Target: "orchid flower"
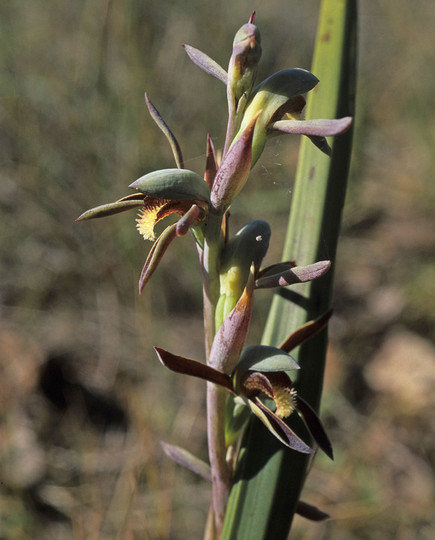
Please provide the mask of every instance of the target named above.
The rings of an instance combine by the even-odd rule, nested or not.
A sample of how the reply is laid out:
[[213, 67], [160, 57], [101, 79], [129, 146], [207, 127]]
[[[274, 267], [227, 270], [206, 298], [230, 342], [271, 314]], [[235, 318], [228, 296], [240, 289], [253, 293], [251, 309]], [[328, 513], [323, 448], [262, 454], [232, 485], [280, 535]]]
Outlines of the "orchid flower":
[[[244, 403], [261, 421], [273, 435], [288, 447], [299, 452], [308, 454], [313, 453], [313, 449], [304, 442], [287, 424], [283, 419], [289, 417], [293, 412], [297, 412], [305, 423], [314, 439], [323, 451], [332, 459], [332, 447], [324, 429], [317, 415], [304, 399], [298, 395], [288, 374], [300, 368], [294, 359], [281, 349], [268, 346], [257, 345], [246, 348], [243, 352], [233, 372], [229, 375], [201, 362], [173, 354], [159, 347], [155, 347], [156, 352], [162, 364], [173, 371], [197, 377], [225, 388], [235, 396], [238, 401]], [[275, 411], [264, 404], [260, 396], [267, 396], [275, 407]]]
[[[141, 210], [137, 219], [137, 229], [144, 239], [155, 241], [146, 260], [139, 283], [139, 289], [140, 293], [153, 273], [170, 243], [178, 236], [184, 236], [190, 228], [201, 242], [201, 225], [204, 221], [207, 214], [209, 203], [209, 188], [202, 178], [192, 171], [181, 169], [165, 169], [152, 172], [133, 182], [129, 187], [136, 189], [141, 193], [126, 196], [113, 203], [102, 205], [87, 211], [77, 218], [77, 221], [103, 217], [138, 208]], [[178, 214], [182, 217], [175, 223], [167, 227], [156, 240], [153, 227], [160, 221], [171, 214]]]
[[255, 12], [251, 15], [248, 23], [237, 32], [233, 47], [233, 52], [227, 73], [219, 64], [204, 53], [188, 45], [183, 46], [192, 61], [202, 69], [227, 85], [229, 116], [224, 154], [239, 138], [254, 117], [259, 116], [255, 128], [252, 145], [252, 157], [251, 168], [255, 165], [263, 150], [268, 138], [285, 133], [291, 133], [305, 135], [323, 152], [330, 155], [331, 150], [325, 137], [337, 135], [347, 130], [352, 122], [352, 118], [303, 120], [301, 114], [305, 106], [305, 99], [302, 94], [312, 90], [319, 82], [316, 76], [306, 70], [297, 68], [282, 70], [270, 76], [251, 91], [261, 54], [260, 33], [254, 24]]

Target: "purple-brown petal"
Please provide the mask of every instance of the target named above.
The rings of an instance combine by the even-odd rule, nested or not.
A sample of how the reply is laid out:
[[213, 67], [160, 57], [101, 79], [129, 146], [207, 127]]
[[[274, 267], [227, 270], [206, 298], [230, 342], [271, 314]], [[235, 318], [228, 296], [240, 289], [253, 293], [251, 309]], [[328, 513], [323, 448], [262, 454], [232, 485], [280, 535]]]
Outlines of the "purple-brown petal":
[[307, 322], [306, 324], [296, 330], [287, 337], [285, 341], [281, 344], [279, 348], [288, 353], [296, 347], [313, 336], [318, 332], [325, 327], [329, 320], [332, 315], [332, 310], [330, 310], [324, 314], [317, 319], [312, 321]]
[[181, 356], [173, 354], [159, 347], [154, 347], [155, 350], [162, 364], [169, 369], [175, 372], [184, 374], [199, 378], [223, 387], [233, 392], [233, 386], [231, 378], [227, 375], [216, 369], [206, 364]]
[[139, 282], [139, 294], [141, 294], [145, 286], [153, 274], [170, 244], [176, 237], [176, 223], [175, 223], [168, 227], [167, 227], [155, 242], [150, 251], [143, 268]]
[[312, 449], [294, 433], [284, 421], [279, 418], [262, 403], [258, 398], [254, 398], [254, 400], [247, 400], [249, 406], [254, 414], [258, 417], [274, 436], [278, 438], [281, 442], [290, 448], [299, 452], [307, 454], [311, 454], [315, 451]]
[[300, 416], [304, 421], [315, 441], [330, 459], [333, 459], [333, 454], [332, 445], [320, 420], [316, 413], [306, 401], [298, 395], [296, 397], [296, 404], [297, 410]]

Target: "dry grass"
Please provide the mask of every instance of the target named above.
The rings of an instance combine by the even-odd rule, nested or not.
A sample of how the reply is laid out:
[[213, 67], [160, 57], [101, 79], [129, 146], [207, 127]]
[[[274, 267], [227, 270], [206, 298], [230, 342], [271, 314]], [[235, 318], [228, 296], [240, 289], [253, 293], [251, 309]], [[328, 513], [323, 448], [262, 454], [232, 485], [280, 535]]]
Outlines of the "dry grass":
[[[147, 116], [142, 96], [145, 89], [180, 139], [188, 167], [200, 171], [203, 166], [206, 131], [211, 131], [217, 146], [223, 143], [225, 94], [220, 83], [200, 73], [187, 59], [178, 43], [190, 42], [225, 64], [234, 32], [255, 7], [264, 45], [263, 75], [287, 66], [309, 67], [319, 2], [245, 2], [140, 2], [88, 1], [69, 3], [16, 0], [1, 7], [2, 102], [0, 208], [1, 217], [0, 308], [0, 537], [7, 539], [185, 539], [200, 538], [209, 503], [209, 486], [163, 457], [158, 440], [169, 440], [205, 457], [204, 390], [202, 382], [176, 377], [162, 369], [151, 351], [153, 343], [199, 359], [202, 354], [199, 286], [194, 246], [186, 239], [175, 243], [144, 296], [138, 299], [136, 281], [148, 248], [134, 230], [134, 217], [128, 214], [94, 223], [76, 225], [72, 222], [85, 208], [127, 194], [126, 185], [145, 172], [173, 165], [166, 142]], [[334, 518], [322, 525], [296, 521], [292, 539], [433, 539], [435, 442], [433, 413], [435, 260], [433, 158], [435, 101], [433, 32], [435, 15], [431, 1], [393, 3], [361, 2], [360, 72], [354, 163], [336, 271], [337, 280], [323, 415], [337, 450], [334, 464], [317, 459], [307, 483], [305, 498], [329, 512]], [[297, 142], [280, 140], [269, 148], [234, 211], [241, 223], [256, 216], [269, 220], [274, 228], [270, 261], [279, 257], [297, 152]], [[259, 335], [269, 302], [266, 293], [259, 298], [251, 339]]]

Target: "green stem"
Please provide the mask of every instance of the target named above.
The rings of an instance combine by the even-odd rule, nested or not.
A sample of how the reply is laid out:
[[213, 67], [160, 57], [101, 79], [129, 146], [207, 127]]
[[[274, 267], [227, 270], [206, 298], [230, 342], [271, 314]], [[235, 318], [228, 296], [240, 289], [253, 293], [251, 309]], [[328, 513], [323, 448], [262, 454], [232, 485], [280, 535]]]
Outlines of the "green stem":
[[228, 497], [231, 485], [231, 473], [226, 460], [225, 431], [225, 405], [227, 394], [226, 390], [212, 383], [207, 383], [207, 421], [208, 439], [209, 457], [212, 475], [213, 504], [215, 519], [215, 529], [217, 538], [220, 538], [223, 524]]
[[[211, 383], [207, 383], [207, 428], [209, 459], [212, 473], [212, 483], [214, 518], [214, 523], [216, 538], [220, 538], [228, 497], [231, 485], [231, 474], [226, 459], [225, 432], [225, 410], [226, 390]], [[219, 294], [219, 267], [222, 238], [222, 223], [223, 215], [210, 208], [205, 236], [203, 259], [204, 301], [204, 320], [206, 347], [208, 359], [213, 339], [217, 330], [215, 326], [215, 312]]]
[[[219, 296], [219, 261], [222, 239], [222, 235], [221, 230], [223, 217], [222, 213], [216, 211], [211, 207], [208, 216], [204, 240], [204, 249], [202, 265], [203, 269], [203, 278], [205, 295], [205, 300], [208, 316], [206, 320], [207, 331], [209, 332], [209, 337], [210, 345], [216, 331], [214, 321], [214, 313]], [[211, 321], [211, 314], [213, 314], [213, 324]]]
[[234, 96], [228, 88], [228, 109], [229, 111], [227, 128], [224, 147], [222, 155], [222, 159], [225, 156], [229, 149], [236, 133], [237, 125], [236, 116], [235, 101]]

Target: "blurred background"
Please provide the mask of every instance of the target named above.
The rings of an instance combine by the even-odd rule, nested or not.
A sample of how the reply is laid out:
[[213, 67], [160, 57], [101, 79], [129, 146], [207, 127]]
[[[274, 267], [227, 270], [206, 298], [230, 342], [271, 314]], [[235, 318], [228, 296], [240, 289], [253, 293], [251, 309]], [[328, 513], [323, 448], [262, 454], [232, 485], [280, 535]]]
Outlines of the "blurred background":
[[[167, 142], [147, 114], [143, 96], [145, 90], [181, 142], [187, 167], [202, 174], [207, 131], [219, 148], [223, 143], [226, 99], [223, 85], [194, 66], [179, 45], [184, 42], [201, 49], [226, 67], [234, 34], [255, 8], [264, 46], [259, 80], [284, 67], [310, 67], [320, 1], [172, 0], [78, 0], [74, 2], [16, 0], [0, 4], [1, 47], [0, 292], [0, 539], [200, 539], [211, 496], [208, 484], [171, 463], [161, 452], [160, 439], [183, 446], [205, 459], [204, 383], [171, 374], [161, 367], [152, 350], [154, 344], [197, 359], [203, 358], [200, 279], [194, 244], [189, 237], [174, 242], [141, 298], [136, 290], [140, 271], [150, 246], [136, 232], [133, 212], [94, 222], [75, 224], [74, 219], [86, 209], [128, 194], [128, 183], [155, 169], [175, 166]], [[360, 2], [359, 76], [354, 155], [336, 269], [335, 298], [322, 415], [334, 444], [336, 458], [332, 464], [318, 455], [307, 482], [303, 498], [330, 513], [333, 519], [320, 525], [296, 519], [292, 539], [434, 539], [435, 375], [435, 189], [433, 181], [435, 135], [434, 4], [430, 1]], [[280, 259], [299, 145], [297, 136], [272, 140], [234, 209], [234, 227], [254, 218], [268, 219], [274, 232], [267, 263]], [[258, 294], [250, 341], [258, 341], [270, 301], [269, 293]]]

